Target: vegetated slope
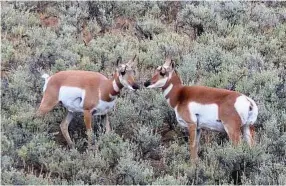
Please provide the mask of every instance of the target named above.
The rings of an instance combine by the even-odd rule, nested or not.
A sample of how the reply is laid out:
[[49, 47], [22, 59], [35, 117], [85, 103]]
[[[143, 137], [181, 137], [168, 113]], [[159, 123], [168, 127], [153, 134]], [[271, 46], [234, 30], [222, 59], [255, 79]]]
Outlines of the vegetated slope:
[[[285, 157], [286, 137], [286, 52], [286, 2], [169, 2], [1, 2], [1, 131], [1, 184], [8, 184], [286, 184], [286, 161]], [[81, 113], [70, 124], [69, 132], [76, 144], [76, 149], [68, 149], [60, 131], [59, 125], [66, 112], [63, 107], [58, 106], [44, 118], [34, 118], [34, 113], [41, 100], [43, 81], [40, 77], [43, 72], [52, 74], [61, 70], [76, 69], [98, 71], [110, 77], [116, 68], [116, 59], [121, 56], [124, 62], [136, 53], [139, 57], [136, 74], [138, 81], [142, 82], [150, 77], [156, 66], [162, 64], [166, 53], [171, 54], [178, 65], [178, 70], [184, 83], [189, 85], [196, 84], [229, 89], [239, 91], [253, 98], [259, 106], [259, 114], [256, 130], [256, 146], [250, 149], [247, 145], [243, 144], [235, 148], [229, 144], [226, 135], [205, 131], [202, 135], [198, 166], [190, 163], [187, 141], [182, 129], [177, 125], [174, 113], [168, 106], [160, 91], [142, 89], [136, 92], [124, 90], [119, 97], [113, 112], [109, 114], [113, 131], [109, 134], [97, 133], [98, 152], [87, 151], [85, 130]], [[96, 117], [93, 125], [100, 125], [101, 117]]]

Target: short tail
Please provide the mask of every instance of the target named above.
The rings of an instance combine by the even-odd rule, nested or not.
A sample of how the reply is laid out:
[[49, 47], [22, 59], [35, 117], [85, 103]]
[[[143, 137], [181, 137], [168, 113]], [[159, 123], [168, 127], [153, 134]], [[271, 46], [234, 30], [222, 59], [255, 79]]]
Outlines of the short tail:
[[48, 82], [50, 76], [49, 75], [45, 73], [45, 75], [44, 73], [41, 77], [45, 80], [45, 83], [43, 87], [43, 92], [46, 90]]
[[50, 77], [49, 75], [45, 73], [45, 75], [44, 73], [41, 77], [46, 80]]
[[255, 102], [251, 98], [247, 97], [247, 99], [250, 103], [249, 111], [247, 121], [248, 124], [252, 125], [256, 122], [258, 114], [258, 108]]

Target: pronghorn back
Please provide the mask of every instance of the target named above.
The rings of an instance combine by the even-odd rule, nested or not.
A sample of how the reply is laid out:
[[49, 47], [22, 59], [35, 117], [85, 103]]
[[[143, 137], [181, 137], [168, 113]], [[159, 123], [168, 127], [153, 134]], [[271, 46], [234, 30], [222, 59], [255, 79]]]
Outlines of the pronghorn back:
[[49, 77], [49, 85], [52, 86], [60, 87], [61, 86], [68, 86], [82, 88], [93, 86], [97, 86], [101, 84], [102, 80], [107, 80], [107, 77], [97, 72], [88, 71], [74, 70], [71, 70], [67, 71], [61, 71]]
[[230, 117], [231, 113], [235, 118], [235, 113], [239, 115], [241, 122], [241, 126], [246, 124], [253, 125], [256, 120], [258, 112], [257, 106], [254, 101], [250, 98], [238, 92], [234, 91], [216, 88], [201, 86], [183, 86], [177, 95], [178, 99], [176, 103], [178, 107], [186, 103], [196, 103], [198, 108], [198, 104], [206, 106], [209, 105], [215, 105], [217, 108], [218, 116], [218, 120], [222, 120], [223, 118]]

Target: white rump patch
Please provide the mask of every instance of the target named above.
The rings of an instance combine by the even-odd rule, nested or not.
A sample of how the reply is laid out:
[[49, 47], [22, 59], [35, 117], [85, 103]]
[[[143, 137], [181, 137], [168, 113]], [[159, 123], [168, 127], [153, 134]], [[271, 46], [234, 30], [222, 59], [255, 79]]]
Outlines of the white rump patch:
[[71, 112], [83, 112], [83, 107], [85, 96], [85, 90], [80, 88], [74, 87], [63, 86], [60, 88], [59, 95], [59, 101], [61, 101], [66, 108]]
[[[241, 119], [242, 123], [242, 125], [248, 125], [252, 124], [256, 121], [258, 113], [258, 108], [255, 102], [250, 98], [244, 95], [237, 97], [236, 101], [235, 102], [234, 106]], [[251, 102], [252, 104], [252, 110], [250, 110]]]
[[251, 102], [253, 107], [252, 106], [252, 111], [249, 111], [249, 113], [247, 123], [248, 124], [252, 125], [253, 124], [256, 122], [258, 114], [258, 107], [256, 103], [251, 98], [247, 97], [247, 99]]
[[[190, 102], [189, 104], [189, 108], [191, 116], [191, 118], [194, 122], [198, 124], [198, 128], [203, 128], [218, 131], [222, 132], [225, 131], [222, 123], [219, 119], [218, 110], [218, 105], [216, 104], [202, 104], [194, 102]], [[198, 122], [199, 120], [199, 124]]]

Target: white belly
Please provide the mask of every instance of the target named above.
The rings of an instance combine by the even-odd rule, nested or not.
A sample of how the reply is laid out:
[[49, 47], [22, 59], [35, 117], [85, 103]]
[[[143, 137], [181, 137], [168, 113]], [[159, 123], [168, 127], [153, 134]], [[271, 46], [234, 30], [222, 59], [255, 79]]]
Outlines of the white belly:
[[[59, 101], [61, 101], [66, 108], [71, 112], [82, 112], [84, 111], [83, 104], [84, 106], [85, 95], [85, 91], [86, 90], [75, 87], [71, 87], [63, 86], [60, 88], [59, 97]], [[115, 100], [108, 102], [101, 100], [99, 100], [98, 104], [93, 108], [91, 112], [95, 115], [104, 115], [114, 107], [115, 101]]]
[[225, 131], [223, 125], [219, 119], [218, 114], [218, 105], [216, 104], [202, 104], [194, 102], [190, 102], [189, 104], [189, 108], [191, 113], [191, 117], [193, 121], [194, 121], [198, 124], [198, 128], [202, 128], [212, 130], [218, 131], [222, 132]]
[[[189, 105], [189, 111], [192, 121], [197, 124], [197, 126], [200, 130], [200, 128], [217, 131], [221, 132], [225, 131], [223, 125], [219, 119], [218, 114], [218, 106], [215, 104], [201, 104], [194, 102], [190, 102]], [[175, 108], [175, 111], [177, 120], [181, 126], [185, 127], [189, 126], [188, 125], [179, 114], [177, 111], [177, 108]]]
[[199, 121], [198, 124], [199, 122], [198, 128], [206, 129], [211, 130], [222, 132], [225, 131], [224, 127], [222, 123], [222, 122], [215, 120], [210, 119], [206, 119], [203, 117], [199, 117]]
[[95, 115], [103, 115], [107, 114], [107, 112], [111, 110], [114, 106], [115, 102], [115, 100], [111, 101], [112, 102], [108, 102], [101, 100], [100, 99], [97, 105], [97, 106], [92, 109], [92, 113]]
[[61, 101], [66, 108], [71, 112], [83, 112], [83, 106], [85, 95], [85, 90], [75, 87], [62, 86], [60, 89], [59, 94], [59, 101]]

